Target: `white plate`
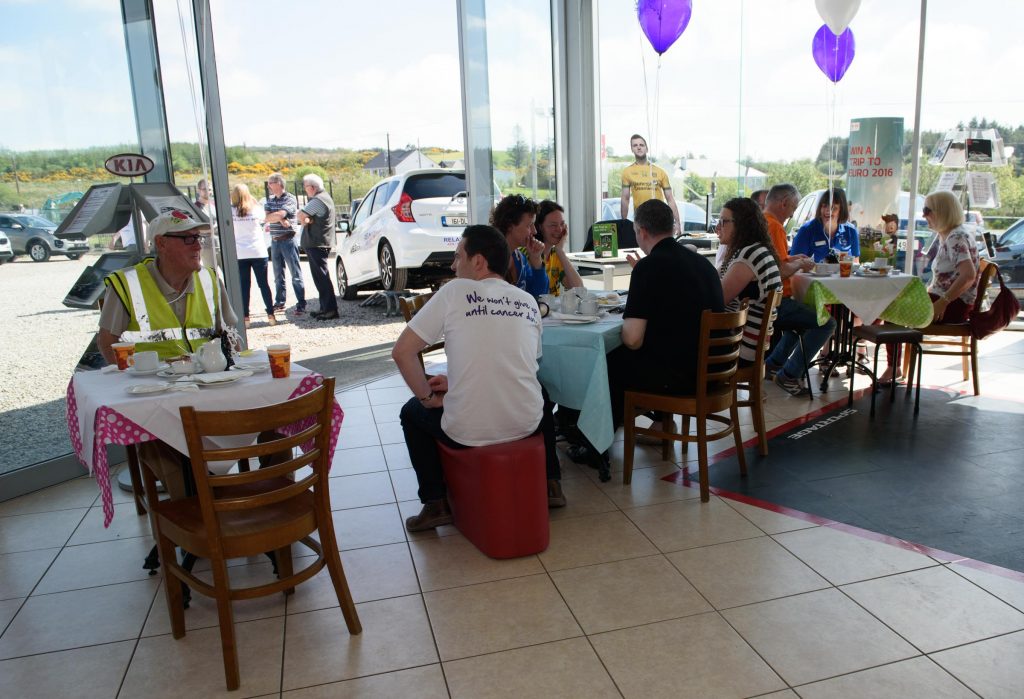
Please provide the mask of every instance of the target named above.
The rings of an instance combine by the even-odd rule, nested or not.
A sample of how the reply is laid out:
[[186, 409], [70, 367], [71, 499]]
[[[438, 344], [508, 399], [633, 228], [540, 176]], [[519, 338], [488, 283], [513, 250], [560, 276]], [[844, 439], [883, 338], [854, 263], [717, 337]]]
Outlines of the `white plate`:
[[269, 363], [263, 363], [255, 362], [251, 363], [241, 362], [232, 366], [229, 370], [232, 371], [249, 371], [255, 374], [261, 373], [269, 371], [270, 367]]
[[196, 384], [203, 388], [216, 387], [220, 387], [230, 385], [242, 379], [249, 377], [253, 375], [251, 371], [247, 371], [239, 370], [238, 373], [233, 375], [229, 378], [214, 382], [209, 382], [195, 381]]
[[580, 316], [573, 318], [566, 318], [561, 321], [567, 324], [589, 324], [597, 321], [599, 317], [595, 316]]
[[183, 374], [173, 372], [170, 368], [161, 370], [157, 374], [157, 376], [164, 378], [178, 379], [196, 374], [202, 373], [202, 369], [198, 367], [195, 371]]
[[143, 395], [164, 392], [171, 388], [172, 383], [164, 382], [157, 382], [159, 383], [145, 384], [135, 384], [127, 387], [126, 391], [130, 394], [135, 395]]
[[820, 278], [831, 277], [835, 275], [832, 273], [821, 273], [812, 271], [807, 273], [810, 276]]
[[137, 370], [134, 366], [127, 369], [127, 373], [139, 376], [148, 376], [155, 375], [162, 371], [169, 369], [169, 364], [163, 363], [151, 370]]

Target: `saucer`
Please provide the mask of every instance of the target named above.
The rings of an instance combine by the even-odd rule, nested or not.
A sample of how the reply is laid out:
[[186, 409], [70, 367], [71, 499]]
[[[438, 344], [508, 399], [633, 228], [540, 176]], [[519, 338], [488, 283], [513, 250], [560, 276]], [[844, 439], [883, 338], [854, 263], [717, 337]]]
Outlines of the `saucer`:
[[270, 370], [270, 363], [252, 362], [241, 362], [233, 365], [229, 370], [232, 371], [249, 371], [255, 374], [262, 373]]
[[185, 373], [177, 373], [169, 368], [160, 370], [157, 374], [158, 377], [165, 378], [178, 379], [184, 377], [190, 376], [201, 373], [203, 371], [201, 367], [196, 367], [194, 371]]
[[165, 363], [161, 363], [156, 368], [149, 370], [137, 370], [134, 366], [127, 369], [127, 373], [139, 376], [150, 376], [158, 374], [158, 373], [169, 369], [169, 365]]
[[165, 382], [159, 382], [152, 384], [135, 384], [127, 387], [126, 389], [127, 393], [134, 395], [141, 395], [157, 393], [169, 390], [172, 384]]

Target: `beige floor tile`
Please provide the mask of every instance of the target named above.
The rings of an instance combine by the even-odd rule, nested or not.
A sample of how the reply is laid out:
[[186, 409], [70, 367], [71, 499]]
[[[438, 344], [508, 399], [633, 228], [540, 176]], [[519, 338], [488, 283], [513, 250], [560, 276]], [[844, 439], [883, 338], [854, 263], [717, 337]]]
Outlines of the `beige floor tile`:
[[125, 670], [132, 655], [136, 643], [132, 641], [108, 644], [26, 657], [0, 662], [0, 696], [22, 699], [51, 699], [55, 697], [73, 697], [77, 699], [108, 699], [116, 696]]
[[[235, 601], [232, 606], [236, 623], [285, 615], [285, 599], [283, 592], [254, 599]], [[185, 612], [186, 630], [215, 627], [219, 624], [215, 600], [193, 589], [189, 608]], [[264, 558], [263, 562], [229, 567], [229, 577], [233, 587], [246, 587], [269, 583], [275, 580], [270, 562]], [[164, 588], [162, 583], [142, 633], [143, 636], [153, 636], [172, 633]], [[212, 572], [196, 573], [200, 579], [212, 584]], [[300, 567], [296, 561], [296, 571]]]
[[845, 586], [842, 590], [897, 632], [926, 653], [935, 651], [1013, 631], [1024, 629], [1024, 615], [988, 593], [943, 567], [937, 567], [900, 574]]
[[418, 483], [414, 469], [409, 468], [407, 469], [398, 469], [389, 471], [393, 488], [398, 501], [413, 500], [418, 500]]
[[[343, 567], [350, 591], [356, 603], [419, 593], [419, 588], [407, 545], [402, 543], [345, 551], [341, 553]], [[288, 599], [288, 613], [291, 614], [338, 606], [337, 596], [326, 567], [310, 580], [296, 588], [296, 593]], [[304, 559], [296, 559], [296, 566], [301, 565]]]
[[380, 443], [376, 430], [364, 425], [354, 425], [348, 427], [344, 426], [341, 428], [338, 439], [335, 457], [337, 459], [337, 451], [373, 446], [378, 446]]
[[384, 454], [388, 470], [410, 469], [412, 466], [406, 445], [402, 444], [388, 444], [382, 445], [382, 450]]
[[0, 629], [5, 629], [7, 625], [14, 617], [25, 600], [25, 598], [12, 598], [0, 601]]
[[[637, 471], [653, 468], [664, 469], [675, 464], [676, 460], [670, 455], [669, 461], [661, 459], [661, 449], [660, 445], [637, 444], [634, 453], [634, 478]], [[609, 452], [609, 457], [612, 474], [618, 474], [618, 478], [613, 477], [613, 481], [621, 482], [621, 476], [624, 465], [624, 442], [620, 439], [612, 443]], [[596, 471], [591, 469], [590, 473], [596, 477]]]
[[1019, 632], [939, 652], [929, 656], [936, 662], [986, 699], [1019, 699], [1024, 682], [1024, 665], [1019, 660], [1024, 657], [1024, 632]]
[[936, 565], [934, 560], [922, 554], [827, 527], [816, 528], [784, 533], [774, 536], [777, 541], [835, 585], [840, 585]]
[[962, 564], [951, 564], [948, 569], [966, 578], [1019, 610], [1024, 611], [1024, 582], [994, 573], [981, 570]]
[[17, 515], [0, 518], [0, 554], [63, 546], [68, 540], [87, 512], [86, 508], [80, 509], [68, 509], [51, 512]]
[[400, 412], [407, 399], [396, 402], [388, 402], [372, 405], [372, 411], [374, 416], [375, 424], [391, 422], [398, 422], [400, 419]]
[[834, 678], [799, 687], [800, 696], [804, 699], [845, 699], [849, 697], [927, 697], [931, 699], [972, 699], [977, 696], [944, 670], [926, 657], [918, 657], [911, 659]]
[[619, 693], [589, 643], [583, 637], [452, 661], [444, 664], [452, 699], [488, 699], [534, 697], [585, 697], [591, 699], [620, 697]]
[[130, 538], [144, 537], [151, 540], [151, 544], [156, 542], [151, 535], [149, 519], [146, 515], [139, 516], [134, 508], [128, 507], [115, 508], [113, 519], [109, 527], [104, 527], [103, 522], [104, 516], [101, 505], [89, 509], [85, 517], [76, 529], [68, 543], [70, 545], [76, 545]]
[[[676, 465], [660, 466], [634, 471], [630, 485], [622, 485], [621, 476], [613, 475], [612, 480], [599, 486], [603, 493], [617, 505], [623, 509], [699, 498], [699, 492], [672, 482], [665, 481], [663, 478], [678, 471]], [[594, 481], [598, 477], [594, 474]]]
[[788, 689], [783, 691], [773, 692], [768, 694], [758, 695], [757, 699], [801, 699], [794, 691]]
[[36, 588], [36, 594], [42, 594], [145, 579], [149, 577], [148, 571], [142, 568], [142, 564], [152, 548], [153, 542], [147, 538], [132, 538], [65, 547], [57, 557]]
[[818, 526], [812, 522], [778, 513], [764, 508], [722, 497], [721, 500], [768, 534], [774, 534], [802, 529], [812, 528]]
[[0, 638], [0, 659], [136, 638], [140, 632], [159, 585], [155, 580], [92, 588], [48, 595], [34, 595], [27, 600]]
[[72, 509], [87, 508], [98, 502], [99, 492], [94, 479], [88, 477], [78, 478], [0, 503], [0, 517]]
[[548, 510], [551, 521], [613, 511], [619, 508], [604, 494], [599, 486], [586, 477], [565, 477], [566, 471], [564, 464], [562, 484], [563, 492], [567, 500], [567, 505], [562, 508], [555, 508]]
[[190, 631], [182, 639], [174, 639], [170, 634], [140, 639], [118, 699], [158, 699], [164, 697], [172, 699], [189, 696], [202, 697], [252, 697], [280, 692], [282, 647], [284, 640], [284, 616], [235, 624], [235, 634], [238, 650], [240, 689], [232, 692], [226, 690], [221, 640], [219, 628], [209, 628]]
[[284, 663], [284, 690], [292, 689], [436, 663], [438, 658], [421, 596], [415, 595], [360, 604], [357, 608], [363, 631], [355, 636], [349, 635], [340, 609], [327, 609], [288, 616]]
[[332, 510], [337, 510], [386, 504], [395, 502], [395, 494], [387, 471], [382, 471], [355, 475], [334, 477], [329, 478], [331, 506]]
[[549, 548], [538, 556], [546, 569], [550, 571], [644, 556], [654, 554], [657, 550], [626, 516], [619, 512], [609, 512], [551, 522], [551, 534]]
[[770, 538], [766, 536], [758, 538], [720, 544], [671, 553], [666, 556], [718, 610], [829, 587], [829, 583]]
[[590, 636], [592, 644], [626, 699], [670, 698], [747, 697], [785, 688], [785, 684], [729, 626], [716, 612]]
[[440, 663], [426, 666], [301, 689], [282, 693], [283, 699], [388, 699], [402, 697], [416, 697], [416, 699], [448, 699], [449, 695]]
[[707, 504], [697, 499], [626, 510], [626, 514], [662, 552], [667, 552], [763, 536], [763, 532], [717, 498], [713, 496]]
[[381, 445], [382, 444], [402, 444], [404, 447], [405, 441], [404, 434], [400, 422], [396, 421], [389, 421], [387, 422], [378, 422], [376, 426]]
[[357, 406], [343, 407], [344, 416], [343, 421], [343, 426], [370, 425], [374, 425], [374, 418], [372, 410], [369, 405], [364, 406]]
[[723, 615], [769, 664], [791, 685], [802, 684], [918, 655], [915, 649], [837, 590], [829, 589], [722, 611]]
[[442, 661], [450, 660], [579, 636], [582, 632], [552, 582], [545, 574], [426, 593], [424, 598]]
[[332, 513], [335, 533], [339, 547], [342, 551], [350, 549], [390, 544], [405, 541], [404, 527], [399, 516], [398, 507], [394, 504], [381, 505], [341, 510], [337, 510]]
[[333, 457], [330, 472], [330, 477], [353, 475], [361, 473], [368, 473], [386, 470], [387, 468], [382, 449], [378, 444], [366, 447], [336, 450]]
[[367, 388], [367, 393], [371, 405], [374, 406], [397, 403], [403, 403], [412, 397], [412, 392], [404, 385], [382, 388]]
[[503, 560], [492, 559], [478, 550], [475, 545], [461, 535], [453, 535], [429, 540], [411, 541], [409, 545], [418, 575], [421, 587], [424, 592], [543, 573], [544, 569], [535, 555]]
[[404, 380], [399, 373], [394, 372], [388, 375], [370, 382], [366, 386], [367, 391], [382, 388], [405, 387], [406, 385]]
[[346, 390], [336, 393], [336, 399], [343, 409], [346, 410], [351, 407], [370, 406], [369, 399], [365, 387], [357, 388]]
[[711, 611], [712, 607], [662, 555], [657, 555], [554, 572], [550, 575], [586, 634], [591, 634]]
[[27, 551], [0, 555], [0, 600], [28, 596], [61, 550], [57, 548], [50, 548], [31, 551]]

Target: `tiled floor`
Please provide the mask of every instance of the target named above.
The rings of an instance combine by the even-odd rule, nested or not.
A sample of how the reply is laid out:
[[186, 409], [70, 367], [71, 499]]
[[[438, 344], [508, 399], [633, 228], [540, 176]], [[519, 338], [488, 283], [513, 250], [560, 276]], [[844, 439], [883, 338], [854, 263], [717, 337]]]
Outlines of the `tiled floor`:
[[[235, 605], [243, 686], [229, 696], [340, 697], [1021, 697], [1024, 688], [1024, 575], [937, 558], [832, 526], [717, 497], [702, 505], [695, 490], [661, 480], [684, 463], [678, 450], [668, 463], [652, 447], [640, 447], [632, 486], [621, 486], [621, 442], [613, 448], [614, 481], [602, 485], [593, 471], [562, 459], [568, 507], [551, 512], [551, 546], [540, 555], [502, 562], [484, 557], [452, 527], [407, 536], [401, 519], [418, 511], [414, 479], [397, 422], [398, 407], [409, 394], [395, 375], [339, 395], [346, 417], [332, 472], [331, 492], [342, 556], [364, 628], [362, 636], [349, 637], [325, 572], [299, 588], [292, 598], [271, 597]], [[0, 505], [0, 697], [129, 697], [226, 696], [214, 605], [198, 594], [186, 615], [188, 634], [177, 642], [170, 635], [160, 576], [149, 577], [140, 565], [151, 545], [147, 526], [119, 492], [114, 523], [102, 529], [95, 485], [85, 477]], [[983, 344], [986, 395], [1020, 396], [1023, 337], [1004, 332]], [[769, 390], [769, 428], [778, 427], [841, 395], [844, 383], [834, 379], [832, 392], [813, 402]], [[963, 388], [953, 362], [928, 361], [926, 382]], [[230, 571], [238, 582], [270, 574], [266, 560], [237, 560]]]

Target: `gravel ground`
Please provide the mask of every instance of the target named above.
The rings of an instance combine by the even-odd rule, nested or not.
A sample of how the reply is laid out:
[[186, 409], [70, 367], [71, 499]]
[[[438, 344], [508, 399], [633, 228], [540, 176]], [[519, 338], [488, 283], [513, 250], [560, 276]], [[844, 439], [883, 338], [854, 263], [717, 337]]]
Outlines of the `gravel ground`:
[[[77, 262], [58, 256], [45, 263], [33, 263], [23, 256], [0, 266], [0, 297], [6, 301], [0, 309], [0, 325], [6, 359], [0, 379], [0, 473], [71, 453], [65, 418], [65, 394], [69, 378], [96, 329], [100, 312], [66, 308], [60, 302], [85, 267], [96, 257], [88, 255]], [[293, 359], [327, 375], [336, 376], [339, 386], [359, 382], [393, 369], [389, 358], [390, 346], [404, 327], [402, 316], [384, 318], [385, 306], [359, 307], [368, 294], [355, 301], [339, 301], [340, 320], [319, 322], [307, 316], [300, 319], [293, 317], [294, 298], [289, 284], [289, 308], [284, 321], [271, 328], [266, 322], [257, 288], [252, 289], [252, 324], [247, 334], [250, 347], [261, 348], [274, 343], [291, 343]], [[309, 310], [317, 309], [316, 295], [305, 261], [303, 265], [307, 292], [313, 292]]]

